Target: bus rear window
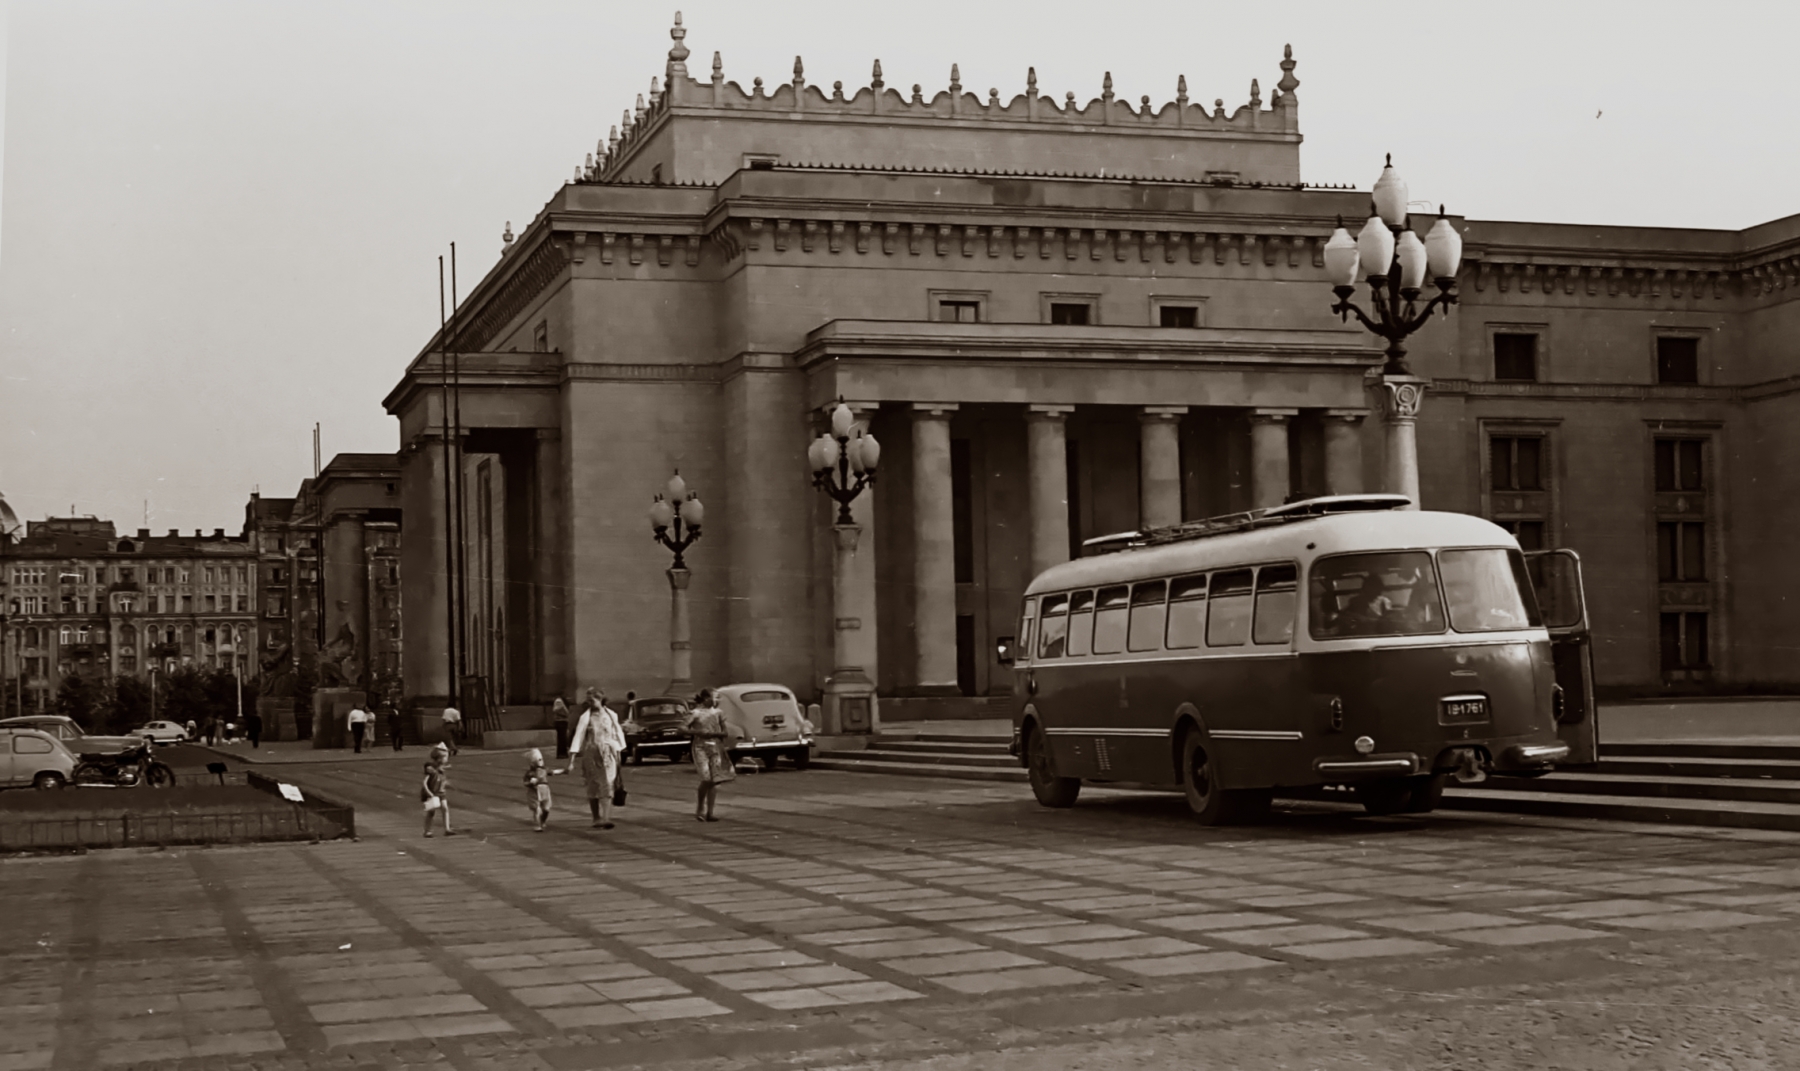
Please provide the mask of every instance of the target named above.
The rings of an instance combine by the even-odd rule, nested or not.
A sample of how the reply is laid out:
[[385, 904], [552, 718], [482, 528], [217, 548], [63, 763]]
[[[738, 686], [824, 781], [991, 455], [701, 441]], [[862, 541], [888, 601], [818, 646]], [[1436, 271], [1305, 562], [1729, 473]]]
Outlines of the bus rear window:
[[1257, 577], [1253, 639], [1256, 644], [1284, 644], [1292, 641], [1297, 598], [1297, 571], [1293, 565], [1263, 566]]
[[1127, 628], [1127, 617], [1129, 609], [1129, 586], [1121, 585], [1115, 587], [1103, 588], [1098, 591], [1092, 648], [1095, 655], [1120, 653], [1124, 650]]
[[1038, 654], [1039, 658], [1059, 658], [1064, 654], [1067, 620], [1067, 597], [1062, 594], [1043, 597], [1040, 628], [1040, 648]]
[[1193, 649], [1201, 646], [1205, 625], [1207, 576], [1203, 575], [1177, 578], [1171, 582], [1166, 641], [1167, 649]]
[[1090, 653], [1093, 625], [1094, 593], [1089, 591], [1071, 593], [1070, 600], [1069, 623], [1066, 653], [1071, 656], [1084, 656]]
[[1522, 556], [1519, 551], [1503, 548], [1440, 551], [1438, 557], [1451, 626], [1459, 632], [1510, 630], [1542, 626], [1542, 620]]
[[1132, 592], [1128, 642], [1128, 650], [1135, 652], [1155, 651], [1161, 648], [1167, 585], [1164, 580], [1137, 583]]
[[1312, 566], [1309, 586], [1310, 634], [1315, 639], [1443, 633], [1446, 625], [1430, 554], [1423, 552], [1386, 552], [1380, 553], [1342, 555], [1319, 559]]
[[1252, 571], [1246, 569], [1213, 574], [1210, 591], [1207, 642], [1208, 646], [1235, 646], [1244, 644], [1249, 638], [1252, 608]]

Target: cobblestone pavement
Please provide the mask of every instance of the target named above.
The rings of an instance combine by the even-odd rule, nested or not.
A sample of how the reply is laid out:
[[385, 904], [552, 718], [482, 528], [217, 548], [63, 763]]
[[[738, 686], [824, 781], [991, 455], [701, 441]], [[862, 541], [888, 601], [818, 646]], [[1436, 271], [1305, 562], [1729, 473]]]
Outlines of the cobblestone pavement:
[[1374, 1067], [1800, 1067], [1793, 964], [1800, 953], [1800, 837], [1451, 815], [1377, 820], [1321, 805], [1282, 811], [1264, 827], [1201, 830], [1175, 795], [1089, 791], [1073, 811], [1039, 809], [1024, 788], [785, 769], [742, 778], [723, 790], [719, 824], [695, 823], [689, 767], [628, 767], [631, 797], [612, 831], [590, 830], [577, 779], [555, 779], [559, 809], [548, 833], [530, 830], [516, 755], [465, 752], [453, 766], [453, 838], [421, 838], [417, 806], [418, 752], [387, 760], [293, 765], [285, 775], [356, 803], [361, 841], [20, 859], [0, 861], [0, 1068], [310, 1068], [867, 1067], [871, 1068]]

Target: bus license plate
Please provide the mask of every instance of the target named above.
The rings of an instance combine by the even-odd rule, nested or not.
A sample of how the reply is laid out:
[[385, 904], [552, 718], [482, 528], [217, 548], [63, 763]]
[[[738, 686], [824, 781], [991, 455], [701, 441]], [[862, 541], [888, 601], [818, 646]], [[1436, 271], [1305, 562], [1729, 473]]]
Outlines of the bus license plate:
[[1456, 724], [1483, 723], [1489, 720], [1488, 699], [1484, 696], [1465, 696], [1463, 697], [1444, 698], [1440, 702], [1440, 724]]

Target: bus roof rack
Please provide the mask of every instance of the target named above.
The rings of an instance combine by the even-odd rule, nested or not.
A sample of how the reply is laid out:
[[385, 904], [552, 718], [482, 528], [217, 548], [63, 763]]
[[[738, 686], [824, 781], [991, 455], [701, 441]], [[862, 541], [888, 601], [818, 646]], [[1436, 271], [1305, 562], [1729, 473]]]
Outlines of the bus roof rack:
[[1273, 526], [1336, 513], [1389, 511], [1412, 507], [1412, 500], [1406, 496], [1394, 494], [1363, 494], [1314, 497], [1263, 509], [1224, 515], [1163, 527], [1110, 534], [1085, 540], [1082, 547], [1096, 553], [1159, 545]]

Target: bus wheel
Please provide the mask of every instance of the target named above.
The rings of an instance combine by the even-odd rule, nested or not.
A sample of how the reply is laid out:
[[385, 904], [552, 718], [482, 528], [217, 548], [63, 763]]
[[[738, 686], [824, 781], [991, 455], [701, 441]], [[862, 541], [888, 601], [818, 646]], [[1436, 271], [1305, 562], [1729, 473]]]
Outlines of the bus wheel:
[[1203, 825], [1222, 825], [1231, 819], [1233, 808], [1232, 794], [1223, 789], [1218, 783], [1216, 766], [1205, 749], [1203, 739], [1198, 731], [1190, 731], [1183, 739], [1183, 783], [1187, 801], [1196, 819]]
[[1057, 776], [1044, 733], [1033, 728], [1026, 743], [1028, 776], [1034, 795], [1041, 805], [1054, 808], [1069, 808], [1076, 802], [1081, 786], [1079, 779]]
[[1404, 813], [1429, 813], [1440, 805], [1448, 775], [1437, 774], [1416, 778], [1407, 804]]
[[1414, 797], [1415, 779], [1409, 778], [1379, 780], [1360, 783], [1355, 786], [1355, 796], [1368, 814], [1381, 816], [1395, 815], [1408, 812]]

